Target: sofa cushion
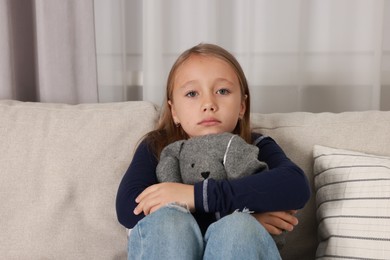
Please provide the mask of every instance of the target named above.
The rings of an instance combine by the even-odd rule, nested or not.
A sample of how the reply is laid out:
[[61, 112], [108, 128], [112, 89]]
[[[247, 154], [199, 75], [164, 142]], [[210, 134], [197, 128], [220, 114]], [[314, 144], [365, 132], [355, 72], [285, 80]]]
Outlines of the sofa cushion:
[[[252, 121], [254, 130], [274, 138], [290, 158], [302, 168], [308, 177], [314, 195], [313, 166], [313, 148], [316, 144], [320, 145], [381, 155], [390, 156], [390, 111], [357, 111], [355, 112], [333, 113], [309, 113], [305, 112], [262, 114], [258, 113], [252, 114]], [[288, 233], [286, 239], [286, 243], [281, 253], [284, 260], [310, 260], [315, 259], [315, 255], [318, 244], [317, 224], [315, 216], [316, 212], [315, 197], [313, 195], [310, 200], [304, 208], [298, 212], [299, 224], [292, 232]]]
[[117, 221], [115, 210], [115, 196], [120, 181], [131, 160], [136, 144], [145, 133], [154, 127], [157, 114], [155, 107], [148, 102], [133, 102], [73, 105], [34, 103], [27, 103], [15, 101], [0, 101], [0, 199], [1, 203], [0, 218], [0, 250], [2, 259], [126, 259], [126, 231]]
[[316, 192], [317, 216], [319, 226], [318, 230], [320, 241], [316, 257], [321, 258], [328, 257], [348, 259], [386, 259], [390, 254], [390, 157], [381, 156], [321, 146], [314, 146], [314, 176]]

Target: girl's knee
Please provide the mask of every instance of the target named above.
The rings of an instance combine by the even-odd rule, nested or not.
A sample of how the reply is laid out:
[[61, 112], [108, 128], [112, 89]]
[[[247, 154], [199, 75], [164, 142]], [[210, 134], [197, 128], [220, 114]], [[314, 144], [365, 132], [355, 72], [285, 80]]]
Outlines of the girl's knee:
[[181, 206], [177, 204], [170, 204], [166, 206], [161, 208], [149, 215], [145, 217], [140, 221], [138, 223], [135, 227], [140, 236], [145, 236], [149, 235], [151, 236], [164, 234], [164, 237], [176, 238], [180, 238], [183, 234], [187, 233], [191, 233], [196, 235], [201, 234], [198, 226], [196, 221], [190, 212], [186, 208]]
[[[279, 253], [273, 240], [269, 233], [266, 230], [250, 213], [235, 212], [224, 217], [210, 226], [206, 233], [205, 239], [207, 246], [211, 250], [207, 250], [207, 256], [214, 256], [212, 251], [216, 248], [223, 248], [223, 252], [231, 258], [230, 256], [234, 255], [235, 256], [244, 255], [249, 256], [244, 259], [280, 259]], [[209, 259], [213, 259], [213, 257], [209, 257]]]
[[219, 238], [223, 237], [227, 241], [232, 241], [234, 244], [239, 243], [247, 244], [268, 242], [268, 240], [272, 240], [272, 238], [268, 232], [265, 229], [253, 216], [248, 213], [236, 212], [224, 217], [218, 221], [212, 224], [208, 229], [206, 233], [206, 240], [211, 239]]
[[237, 233], [235, 234], [244, 233], [249, 234], [253, 232], [253, 233], [257, 234], [262, 233], [266, 233], [266, 230], [264, 228], [251, 214], [247, 213], [237, 212], [235, 212], [221, 219], [220, 221], [216, 222], [216, 223], [220, 222], [221, 225], [225, 226], [225, 229], [230, 229], [228, 230], [232, 233]]
[[154, 213], [154, 215], [155, 218], [159, 218], [161, 221], [161, 218], [176, 219], [181, 218], [185, 218], [190, 216], [191, 215], [189, 211], [186, 207], [176, 203], [170, 203], [163, 207], [162, 207], [153, 213], [149, 215], [149, 216], [153, 216]]
[[[203, 238], [195, 219], [187, 209], [176, 204], [170, 204], [162, 208], [143, 218], [133, 229], [130, 235], [128, 247], [130, 257], [139, 255], [141, 250], [143, 256], [148, 256], [149, 254], [153, 256], [159, 255], [163, 259], [168, 259], [171, 255], [179, 256], [173, 259], [183, 259], [187, 255], [192, 255], [201, 256], [203, 251]], [[152, 259], [147, 257], [146, 257], [142, 259]]]

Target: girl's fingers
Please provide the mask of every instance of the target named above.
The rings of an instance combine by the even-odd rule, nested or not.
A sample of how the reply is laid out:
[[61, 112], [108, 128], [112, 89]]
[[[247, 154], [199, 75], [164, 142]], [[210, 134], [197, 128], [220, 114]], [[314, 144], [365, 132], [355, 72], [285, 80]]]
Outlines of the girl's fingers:
[[144, 212], [145, 215], [148, 215], [150, 213], [150, 209], [159, 204], [160, 203], [160, 199], [153, 193], [150, 193], [144, 196], [137, 200], [139, 201], [137, 206], [134, 210], [134, 214], [137, 215], [141, 213], [142, 212]]
[[192, 185], [188, 185], [176, 183], [160, 183], [148, 187], [134, 200], [138, 204], [133, 212], [137, 215], [143, 212], [147, 215], [155, 211], [161, 207], [169, 203], [176, 202], [188, 205], [189, 210], [194, 209], [194, 193]]
[[156, 208], [157, 207], [161, 207], [161, 205], [160, 200], [149, 200], [147, 204], [143, 206], [143, 211], [145, 215], [150, 215], [148, 214], [152, 213], [152, 209]]
[[145, 197], [152, 193], [156, 191], [156, 185], [152, 185], [147, 188], [140, 194], [139, 195], [135, 200], [136, 203], [140, 203]]
[[163, 206], [165, 205], [159, 204], [157, 205], [156, 205], [150, 209], [149, 215], [150, 214], [156, 211], [162, 207]]
[[277, 218], [279, 218], [284, 221], [292, 225], [296, 226], [298, 223], [298, 219], [293, 215], [288, 212], [274, 212], [270, 214], [274, 215]]
[[292, 225], [296, 226], [298, 224], [298, 220], [294, 215], [286, 213], [284, 220], [291, 224]]
[[[264, 225], [268, 225], [272, 226], [280, 231], [283, 230], [292, 231], [294, 228], [298, 223], [298, 219], [294, 216], [292, 215], [288, 212], [284, 212], [278, 211], [280, 212], [273, 212], [265, 213], [258, 215], [261, 219], [259, 219], [262, 224]], [[277, 231], [272, 231], [274, 232], [273, 234]]]
[[266, 224], [264, 224], [264, 227], [270, 234], [275, 235], [280, 235], [283, 231], [280, 229], [272, 225]]
[[277, 217], [273, 218], [270, 218], [267, 224], [271, 225], [278, 229], [283, 230], [292, 231], [294, 227], [294, 226], [284, 220], [284, 219]]

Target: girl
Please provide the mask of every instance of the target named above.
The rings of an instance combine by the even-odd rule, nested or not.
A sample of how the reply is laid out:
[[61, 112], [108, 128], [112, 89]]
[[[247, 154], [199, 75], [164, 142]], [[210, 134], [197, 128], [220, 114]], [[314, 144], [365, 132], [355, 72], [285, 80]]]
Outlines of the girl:
[[[147, 134], [138, 147], [132, 161], [119, 186], [116, 205], [118, 219], [121, 224], [132, 230], [128, 244], [128, 259], [281, 259], [275, 243], [270, 234], [277, 235], [284, 231], [291, 231], [298, 222], [295, 216], [296, 209], [302, 208], [309, 199], [310, 192], [307, 180], [301, 169], [287, 158], [285, 154], [272, 138], [250, 132], [250, 96], [247, 82], [241, 67], [234, 56], [221, 47], [210, 44], [200, 44], [184, 52], [175, 62], [168, 77], [166, 92], [166, 97], [157, 129]], [[177, 140], [224, 132], [230, 132], [239, 135], [249, 143], [259, 146], [259, 160], [266, 162], [270, 169], [238, 180], [219, 180], [207, 179], [194, 185], [189, 185], [178, 183], [157, 183], [155, 171], [161, 151], [167, 145]], [[227, 212], [232, 213], [217, 221], [214, 212]]]

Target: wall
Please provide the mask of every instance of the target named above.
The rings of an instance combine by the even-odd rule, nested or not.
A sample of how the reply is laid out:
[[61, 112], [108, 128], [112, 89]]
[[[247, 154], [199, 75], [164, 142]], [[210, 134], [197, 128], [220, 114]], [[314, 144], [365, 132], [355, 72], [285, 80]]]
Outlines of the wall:
[[95, 12], [100, 101], [112, 101], [146, 99], [161, 105], [167, 72], [175, 58], [184, 50], [200, 42], [210, 42], [217, 43], [231, 51], [238, 59], [247, 75], [253, 97], [252, 110], [258, 112], [282, 112], [301, 111], [320, 112], [325, 111], [338, 112], [351, 110], [390, 109], [390, 0], [369, 1], [365, 0], [292, 0], [288, 1], [276, 0], [249, 1], [219, 0], [165, 0], [161, 2], [157, 0], [134, 1], [130, 0], [95, 0]]

